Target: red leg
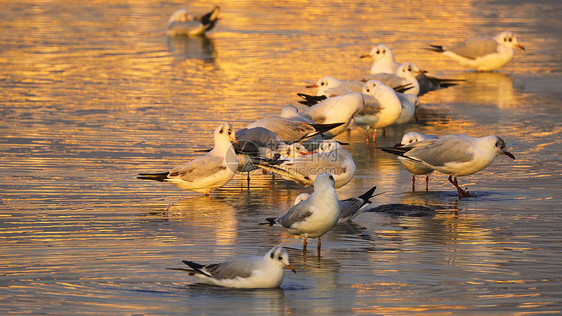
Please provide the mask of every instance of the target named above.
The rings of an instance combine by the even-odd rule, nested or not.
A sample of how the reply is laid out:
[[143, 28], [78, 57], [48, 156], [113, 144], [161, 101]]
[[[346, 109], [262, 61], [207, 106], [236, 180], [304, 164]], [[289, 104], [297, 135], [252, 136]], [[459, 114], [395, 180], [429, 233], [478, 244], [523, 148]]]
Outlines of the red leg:
[[415, 192], [415, 176], [413, 173], [412, 178], [412, 192]]
[[304, 239], [303, 250], [303, 252], [306, 252], [307, 244], [307, 237], [305, 235]]
[[374, 147], [376, 144], [376, 128], [375, 129], [374, 127], [372, 136], [372, 140]]
[[429, 174], [426, 174], [426, 192], [428, 192], [429, 180]]
[[386, 129], [384, 126], [382, 129], [382, 136], [385, 137], [386, 137]]
[[453, 177], [451, 174], [449, 177], [449, 181], [455, 186], [459, 194], [459, 198], [465, 197], [469, 197], [469, 196], [468, 192], [462, 189], [458, 184], [458, 182], [457, 177]]

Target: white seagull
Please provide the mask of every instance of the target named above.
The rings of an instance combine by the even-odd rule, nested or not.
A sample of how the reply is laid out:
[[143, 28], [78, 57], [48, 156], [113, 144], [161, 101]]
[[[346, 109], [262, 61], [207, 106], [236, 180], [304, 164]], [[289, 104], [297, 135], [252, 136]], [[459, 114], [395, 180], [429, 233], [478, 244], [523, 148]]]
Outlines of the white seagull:
[[329, 124], [341, 122], [345, 123], [322, 134], [328, 138], [332, 138], [338, 135], [347, 129], [352, 123], [355, 116], [363, 109], [364, 103], [364, 98], [362, 94], [358, 92], [350, 92], [340, 96], [328, 98], [317, 104], [303, 111], [302, 116], [309, 118], [319, 124]]
[[440, 45], [430, 45], [431, 47], [427, 49], [440, 53], [454, 60], [461, 66], [474, 69], [478, 71], [492, 71], [500, 68], [510, 62], [514, 54], [513, 48], [518, 48], [524, 50], [523, 46], [519, 44], [513, 33], [509, 32], [502, 32], [494, 37], [482, 37], [472, 38], [460, 43], [456, 43], [449, 47], [445, 47]]
[[305, 186], [310, 186], [314, 184], [318, 174], [324, 172], [330, 172], [335, 180], [335, 187], [340, 188], [349, 182], [355, 173], [356, 167], [352, 157], [349, 152], [340, 145], [337, 141], [331, 140], [324, 140], [316, 151], [312, 153], [310, 152], [299, 157], [284, 162], [278, 165], [261, 164], [257, 165], [262, 169], [282, 175], [284, 179], [291, 180]]
[[182, 189], [202, 193], [209, 195], [211, 190], [222, 187], [232, 179], [238, 167], [238, 159], [230, 141], [237, 143], [234, 133], [228, 123], [222, 123], [214, 132], [214, 139], [215, 145], [213, 149], [205, 155], [194, 159], [188, 163], [174, 168], [170, 171], [161, 173], [140, 173], [138, 179], [154, 180], [162, 182], [170, 182]]
[[218, 20], [218, 16], [221, 8], [217, 5], [213, 10], [206, 14], [194, 17], [187, 12], [187, 10], [183, 9], [178, 10], [173, 13], [168, 22], [168, 35], [173, 36], [179, 35], [194, 36], [203, 35], [205, 32], [210, 30], [214, 27]]
[[[435, 170], [422, 162], [421, 162], [400, 156], [398, 156], [398, 160], [401, 165], [408, 171], [412, 174], [412, 191], [415, 192], [415, 176], [426, 174], [426, 191], [428, 191], [429, 179], [429, 175]], [[417, 143], [422, 142], [428, 140], [433, 140], [439, 137], [432, 135], [426, 135], [415, 132], [409, 132], [403, 136], [401, 142], [395, 145], [394, 147], [414, 147]]]
[[[373, 196], [374, 191], [376, 190], [376, 186], [374, 186], [365, 193], [360, 196], [338, 201], [340, 208], [340, 216], [337, 223], [342, 223], [350, 221], [366, 209], [371, 202], [369, 199]], [[296, 205], [302, 201], [307, 200], [311, 195], [307, 193], [300, 193], [295, 199], [294, 205]]]
[[422, 163], [426, 166], [445, 174], [449, 174], [449, 180], [457, 189], [460, 197], [469, 197], [468, 192], [460, 188], [458, 184], [457, 177], [470, 175], [482, 170], [491, 164], [495, 157], [502, 153], [515, 160], [514, 155], [506, 151], [506, 145], [503, 139], [495, 135], [477, 138], [464, 135], [448, 135], [442, 136], [437, 139], [414, 143], [410, 146], [394, 148], [382, 148], [382, 150], [397, 155]]
[[371, 74], [386, 73], [394, 74], [400, 66], [401, 64], [395, 61], [393, 53], [391, 49], [387, 45], [383, 44], [377, 44], [372, 49], [369, 54], [363, 55], [359, 58], [365, 58], [369, 57], [375, 59], [371, 67], [370, 72]]
[[408, 94], [419, 95], [420, 90], [420, 86], [416, 76], [423, 73], [415, 64], [411, 63], [404, 63], [399, 66], [395, 73], [384, 73], [372, 74], [365, 76], [362, 80], [366, 82], [370, 80], [377, 80], [388, 86], [393, 88], [402, 87], [410, 87], [403, 93]]
[[276, 288], [280, 286], [283, 280], [284, 274], [283, 267], [287, 268], [296, 273], [295, 269], [289, 264], [289, 256], [284, 248], [279, 246], [271, 248], [264, 256], [249, 256], [234, 258], [223, 263], [203, 265], [190, 261], [184, 260], [183, 262], [191, 268], [169, 268], [167, 269], [185, 271], [191, 276], [197, 277], [201, 283], [233, 288]]
[[370, 128], [373, 128], [373, 143], [375, 143], [376, 131], [377, 128], [383, 128], [396, 122], [400, 115], [402, 109], [402, 105], [393, 89], [376, 80], [370, 80], [365, 85], [363, 89], [364, 94], [374, 97], [374, 100], [370, 100], [366, 98], [366, 102], [364, 108], [355, 118], [355, 124], [359, 126], [363, 126], [367, 128], [366, 136], [367, 142], [369, 137], [368, 132]]
[[304, 237], [303, 251], [305, 251], [307, 246], [307, 238], [318, 238], [318, 251], [320, 251], [321, 245], [321, 237], [335, 226], [340, 216], [340, 209], [337, 194], [334, 187], [335, 181], [333, 176], [328, 173], [321, 173], [316, 178], [314, 185], [314, 191], [309, 198], [301, 202], [294, 206], [285, 214], [275, 218], [266, 218], [270, 226], [278, 224], [287, 229], [289, 233]]

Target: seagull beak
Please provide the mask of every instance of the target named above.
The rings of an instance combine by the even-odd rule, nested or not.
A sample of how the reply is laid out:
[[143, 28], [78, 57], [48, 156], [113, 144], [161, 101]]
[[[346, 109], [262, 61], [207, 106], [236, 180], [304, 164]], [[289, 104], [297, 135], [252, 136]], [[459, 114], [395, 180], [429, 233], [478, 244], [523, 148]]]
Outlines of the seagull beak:
[[233, 142], [238, 145], [240, 145], [239, 141], [234, 138], [236, 137], [232, 137], [231, 140]]
[[405, 146], [403, 144], [399, 143], [398, 143], [393, 146], [396, 148]]
[[515, 158], [513, 154], [509, 152], [505, 151], [507, 152], [504, 152], [505, 155], [513, 159], [514, 161], [515, 159]]
[[518, 48], [519, 48], [524, 51], [525, 50], [524, 46], [523, 46], [519, 44], [514, 45]]
[[285, 267], [289, 269], [296, 274], [296, 270], [290, 265], [285, 265]]
[[314, 151], [309, 151], [311, 152], [299, 152], [300, 155], [304, 156], [311, 155], [315, 153]]
[[363, 55], [361, 55], [360, 58], [367, 58], [372, 56], [368, 54], [367, 54]]
[[307, 85], [306, 88], [317, 88], [319, 87], [315, 84], [311, 84], [313, 85]]
[[420, 70], [419, 69], [418, 74], [424, 74], [429, 72], [425, 70], [424, 70]]

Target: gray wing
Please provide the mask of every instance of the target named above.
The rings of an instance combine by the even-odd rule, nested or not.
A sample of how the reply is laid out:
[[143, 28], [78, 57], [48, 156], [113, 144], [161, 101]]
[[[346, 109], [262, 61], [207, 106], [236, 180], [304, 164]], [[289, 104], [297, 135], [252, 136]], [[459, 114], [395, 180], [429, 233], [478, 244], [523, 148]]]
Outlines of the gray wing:
[[357, 82], [353, 81], [346, 81], [341, 85], [337, 87], [327, 89], [324, 91], [324, 95], [330, 97], [339, 96], [353, 91], [357, 92], [361, 92], [363, 88], [364, 84], [364, 82], [358, 81]]
[[461, 163], [469, 161], [473, 159], [474, 155], [471, 144], [462, 138], [451, 136], [444, 136], [436, 140], [413, 143], [413, 149], [407, 152], [404, 156], [418, 159], [432, 166], [439, 167], [451, 162]]
[[168, 178], [180, 178], [185, 181], [189, 182], [193, 182], [205, 177], [207, 177], [216, 173], [227, 169], [226, 163], [224, 157], [215, 156], [211, 155], [207, 155], [196, 158], [187, 164], [180, 166], [176, 167], [169, 172]]
[[404, 78], [399, 77], [395, 74], [384, 73], [380, 73], [378, 74], [371, 74], [363, 78], [365, 79], [362, 80], [376, 80], [380, 81], [387, 86], [388, 86], [393, 88], [404, 84]]
[[263, 147], [275, 145], [279, 144], [281, 141], [280, 137], [274, 132], [262, 127], [257, 127], [253, 128], [246, 128], [239, 130], [235, 132], [235, 136], [238, 141], [244, 140], [252, 142], [258, 146]]
[[461, 43], [458, 43], [446, 49], [460, 56], [470, 59], [475, 59], [493, 53], [497, 53], [497, 49], [499, 44], [492, 38], [487, 38], [482, 37], [478, 38], [473, 38]]
[[247, 128], [262, 127], [274, 132], [285, 142], [290, 143], [301, 140], [305, 136], [315, 132], [316, 130], [310, 124], [301, 122], [296, 122], [288, 119], [280, 118], [271, 118], [267, 119], [263, 119], [255, 122], [247, 126]]
[[359, 114], [360, 115], [373, 115], [379, 113], [381, 109], [380, 105], [376, 99], [371, 95], [365, 95], [365, 104], [362, 110]]
[[208, 272], [212, 277], [219, 280], [224, 279], [233, 279], [237, 277], [246, 278], [251, 276], [256, 267], [255, 267], [258, 257], [244, 257], [235, 259], [223, 263], [215, 264], [211, 264], [204, 267], [204, 271]]
[[340, 218], [345, 219], [346, 219], [354, 215], [357, 210], [362, 206], [364, 202], [363, 200], [356, 197], [355, 197], [350, 198], [345, 200], [339, 201], [340, 211]]
[[285, 228], [289, 228], [295, 223], [304, 221], [313, 214], [312, 213], [309, 208], [310, 203], [310, 199], [302, 201], [291, 208], [288, 212], [281, 216], [276, 219], [276, 222], [280, 224]]

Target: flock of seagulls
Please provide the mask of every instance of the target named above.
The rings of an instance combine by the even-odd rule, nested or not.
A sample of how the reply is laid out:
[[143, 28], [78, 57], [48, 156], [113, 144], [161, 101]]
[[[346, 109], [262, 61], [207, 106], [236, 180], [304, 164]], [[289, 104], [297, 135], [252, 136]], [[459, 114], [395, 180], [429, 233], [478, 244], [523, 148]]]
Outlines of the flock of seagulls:
[[[265, 219], [264, 225], [284, 227], [289, 233], [304, 238], [303, 251], [306, 251], [308, 238], [318, 238], [317, 250], [320, 255], [321, 237], [338, 223], [350, 221], [367, 208], [376, 189], [375, 185], [361, 196], [340, 200], [336, 190], [350, 182], [357, 170], [352, 155], [334, 137], [356, 126], [366, 128], [366, 140], [369, 141], [369, 130], [373, 130], [372, 140], [375, 144], [376, 131], [397, 124], [403, 124], [417, 118], [415, 113], [420, 104], [419, 97], [431, 91], [461, 84], [461, 80], [435, 78], [411, 62], [403, 63], [396, 62], [391, 47], [377, 43], [369, 53], [360, 57], [374, 59], [369, 74], [358, 80], [341, 80], [327, 75], [306, 88], [317, 88], [315, 95], [299, 93], [301, 106], [290, 105], [283, 107], [279, 116], [265, 118], [251, 123], [235, 132], [229, 123], [220, 124], [214, 132], [214, 147], [186, 164], [161, 173], [141, 173], [137, 178], [171, 183], [182, 189], [206, 194], [227, 184], [238, 171], [248, 173], [248, 184], [250, 172], [260, 169], [265, 173], [275, 174], [305, 186], [313, 186], [313, 192], [298, 195], [293, 206], [283, 214]], [[469, 197], [468, 191], [459, 186], [457, 177], [474, 174], [489, 166], [498, 155], [505, 155], [513, 159], [514, 155], [507, 151], [505, 141], [497, 136], [474, 137], [463, 135], [425, 135], [410, 131], [393, 147], [382, 147], [383, 151], [396, 155], [401, 165], [412, 174], [412, 190], [415, 191], [415, 175], [426, 175], [426, 191], [429, 190], [429, 175], [435, 171], [448, 175], [449, 182], [457, 189], [460, 198]], [[263, 256], [239, 257], [222, 263], [204, 265], [189, 261], [182, 261], [190, 268], [170, 268], [187, 272], [203, 283], [236, 288], [267, 288], [281, 286], [285, 267], [295, 272], [285, 248], [277, 246], [272, 248]], [[511, 32], [502, 32], [497, 37], [472, 39], [450, 46], [431, 45], [428, 49], [449, 57], [461, 65], [480, 71], [491, 71], [506, 65], [513, 58], [513, 48], [524, 49]], [[216, 25], [220, 9], [218, 6], [206, 14], [196, 17], [189, 15], [186, 10], [176, 11], [169, 20], [167, 33], [171, 36], [202, 35]]]

